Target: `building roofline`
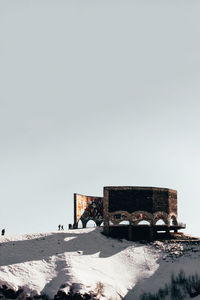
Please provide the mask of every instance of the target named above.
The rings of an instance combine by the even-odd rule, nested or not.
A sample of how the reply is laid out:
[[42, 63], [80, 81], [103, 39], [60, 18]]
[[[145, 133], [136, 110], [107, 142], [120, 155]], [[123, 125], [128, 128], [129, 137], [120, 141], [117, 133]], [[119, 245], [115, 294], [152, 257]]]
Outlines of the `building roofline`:
[[143, 186], [106, 186], [105, 185], [104, 190], [130, 190], [128, 189], [133, 190], [150, 190], [155, 191], [153, 190], [160, 191], [166, 191], [174, 193], [177, 193], [177, 190], [172, 189], [168, 188], [159, 187]]

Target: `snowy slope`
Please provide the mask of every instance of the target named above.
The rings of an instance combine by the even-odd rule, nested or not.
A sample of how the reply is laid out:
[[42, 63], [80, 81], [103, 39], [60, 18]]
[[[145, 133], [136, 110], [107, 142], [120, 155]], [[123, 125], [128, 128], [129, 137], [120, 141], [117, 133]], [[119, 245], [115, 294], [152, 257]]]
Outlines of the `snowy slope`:
[[22, 286], [30, 295], [45, 293], [52, 299], [57, 292], [61, 287], [67, 294], [69, 287], [73, 285], [74, 289], [83, 293], [96, 290], [100, 281], [104, 287], [104, 291], [99, 298], [104, 299], [139, 299], [139, 295], [144, 291], [151, 290], [155, 290], [170, 279], [172, 271], [177, 272], [181, 269], [185, 269], [187, 272], [192, 273], [199, 270], [200, 265], [199, 256], [200, 251], [199, 244], [193, 246], [195, 249], [191, 252], [191, 245], [174, 244], [175, 246], [159, 243], [155, 243], [151, 245], [124, 241], [120, 241], [105, 237], [101, 233], [101, 228], [92, 228], [88, 229], [72, 230], [64, 232], [57, 232], [38, 234], [0, 237], [0, 287], [4, 284], [16, 290]]

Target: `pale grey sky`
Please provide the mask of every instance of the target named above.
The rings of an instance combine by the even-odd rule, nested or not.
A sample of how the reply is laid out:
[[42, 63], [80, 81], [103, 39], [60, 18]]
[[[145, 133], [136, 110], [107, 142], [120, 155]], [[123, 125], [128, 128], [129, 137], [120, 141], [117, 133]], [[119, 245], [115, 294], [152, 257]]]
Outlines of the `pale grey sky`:
[[199, 229], [200, 135], [200, 7], [200, 1], [168, 0], [147, 1], [121, 0], [72, 0], [37, 1], [23, 0], [0, 0], [0, 195], [1, 209], [0, 228], [6, 227], [8, 233], [48, 231], [56, 230], [59, 223], [66, 225], [73, 221], [73, 192], [101, 196], [105, 185], [140, 185], [169, 187], [178, 190], [179, 210], [179, 220], [187, 223], [187, 232], [200, 235]]

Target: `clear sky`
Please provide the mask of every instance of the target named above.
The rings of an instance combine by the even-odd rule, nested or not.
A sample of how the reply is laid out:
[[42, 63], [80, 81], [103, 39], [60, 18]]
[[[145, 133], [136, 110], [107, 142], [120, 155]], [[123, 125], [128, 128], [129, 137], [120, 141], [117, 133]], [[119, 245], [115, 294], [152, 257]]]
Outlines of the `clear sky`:
[[151, 0], [112, 0], [34, 0], [0, 0], [0, 204], [0, 228], [6, 227], [7, 233], [41, 232], [56, 230], [59, 223], [65, 226], [73, 221], [73, 192], [101, 196], [105, 185], [133, 185], [166, 187], [178, 190], [179, 220], [187, 223], [187, 232], [200, 235], [199, 223], [200, 199], [199, 189], [200, 175], [200, 2], [196, 0]]

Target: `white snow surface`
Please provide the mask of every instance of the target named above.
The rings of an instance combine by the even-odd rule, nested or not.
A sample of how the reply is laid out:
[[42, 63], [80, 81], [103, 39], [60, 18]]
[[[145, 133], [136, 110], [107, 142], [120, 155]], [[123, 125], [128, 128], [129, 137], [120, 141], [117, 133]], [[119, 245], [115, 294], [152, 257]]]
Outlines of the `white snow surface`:
[[171, 276], [172, 272], [177, 273], [182, 269], [187, 273], [193, 274], [200, 269], [200, 262], [199, 258], [200, 248], [198, 243], [193, 246], [194, 252], [188, 245], [190, 251], [186, 251], [180, 242], [172, 246], [158, 242], [151, 245], [108, 238], [101, 234], [101, 228], [89, 228], [87, 229], [81, 229], [65, 231], [24, 235], [6, 236], [0, 237], [0, 286], [4, 284], [16, 290], [20, 287], [24, 288], [29, 295], [45, 293], [52, 299], [60, 288], [68, 292], [70, 286], [73, 286], [74, 290], [83, 293], [98, 290], [99, 283], [103, 284], [103, 291], [98, 295], [99, 299], [139, 299], [139, 295], [144, 292], [151, 291], [155, 291], [169, 281]]

